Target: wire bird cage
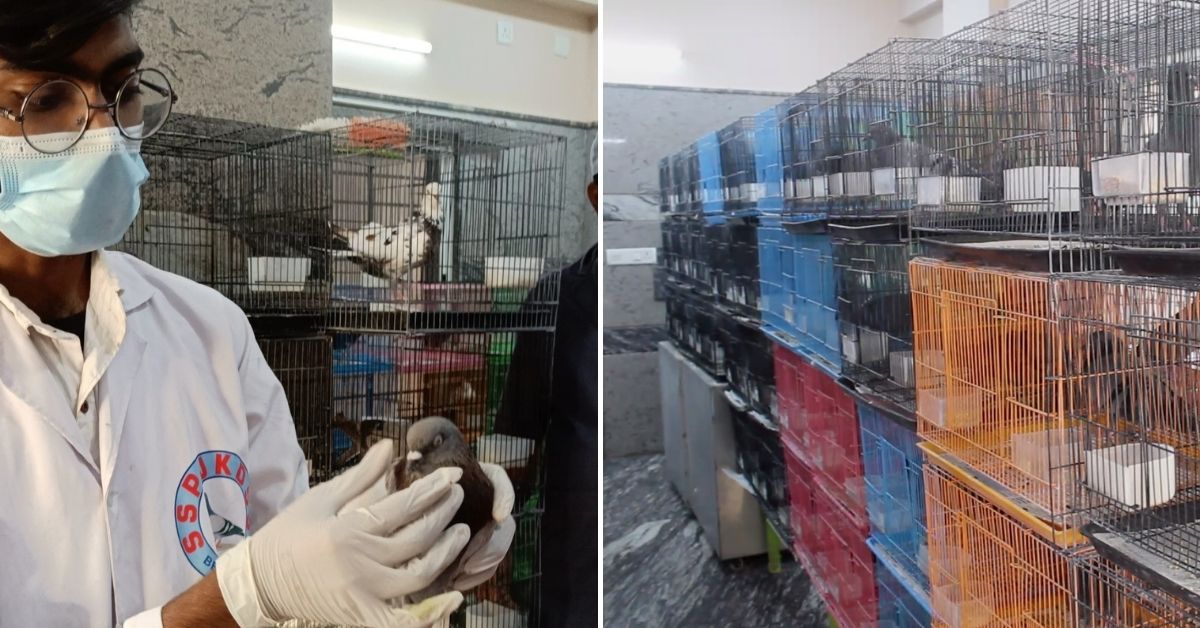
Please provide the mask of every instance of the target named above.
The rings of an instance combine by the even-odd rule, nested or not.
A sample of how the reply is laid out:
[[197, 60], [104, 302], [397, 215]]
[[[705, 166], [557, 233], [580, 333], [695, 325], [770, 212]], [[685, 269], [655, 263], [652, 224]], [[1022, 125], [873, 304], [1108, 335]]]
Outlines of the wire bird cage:
[[1197, 92], [1200, 87], [1200, 12], [1194, 2], [1158, 2], [1151, 0], [1078, 0], [1076, 8], [1080, 25], [1081, 64], [1088, 68], [1082, 90], [1087, 99], [1078, 121], [1090, 161], [1083, 165], [1091, 172], [1084, 182], [1083, 237], [1123, 245], [1150, 247], [1196, 246], [1200, 236], [1200, 116]]
[[333, 453], [330, 405], [333, 394], [333, 356], [331, 339], [325, 335], [288, 338], [259, 338], [258, 342], [266, 361], [282, 385], [295, 426], [298, 441], [308, 463], [310, 483], [315, 485], [329, 478]]
[[925, 467], [929, 529], [931, 596], [935, 626], [1033, 626], [1054, 627], [1197, 626], [1200, 620], [1195, 601], [1181, 599], [1090, 548], [1062, 549], [1048, 542], [1043, 524], [1030, 524], [1013, 517], [1003, 504], [987, 497], [987, 486], [972, 479], [926, 444], [921, 446], [930, 461]]
[[858, 525], [856, 518], [814, 478], [814, 472], [805, 462], [808, 456], [796, 449], [793, 442], [784, 437], [783, 446], [790, 502], [791, 542], [792, 553], [812, 579], [813, 585], [839, 626], [869, 626], [877, 624], [879, 607], [875, 578], [875, 561], [868, 544], [865, 525]]
[[753, 218], [750, 223], [735, 219], [721, 225], [706, 226], [707, 257], [710, 261], [710, 276], [714, 293], [725, 307], [744, 316], [757, 319], [761, 317], [759, 308], [760, 286], [758, 227]]
[[897, 223], [878, 223], [863, 226], [833, 225], [833, 257], [837, 290], [838, 318], [841, 337], [842, 372], [848, 379], [898, 403], [911, 406], [915, 384], [912, 345], [912, 305], [908, 276], [909, 242], [901, 239], [902, 224]]
[[929, 545], [930, 594], [935, 626], [957, 627], [1008, 626], [1068, 627], [1089, 624], [1077, 622], [1070, 556], [989, 500], [973, 486], [965, 483], [948, 468], [930, 461], [925, 467]]
[[827, 215], [828, 190], [825, 176], [827, 167], [822, 129], [823, 117], [820, 93], [814, 86], [790, 98], [780, 105], [781, 120], [780, 125], [784, 203], [784, 215], [802, 218]]
[[559, 137], [415, 113], [392, 119], [365, 121], [335, 132], [333, 228], [344, 237], [333, 268], [333, 297], [329, 326], [334, 329], [354, 332], [443, 331], [546, 327], [552, 320], [516, 316], [530, 289], [546, 271], [563, 263], [557, 250], [564, 195], [565, 141]]
[[[1094, 543], [1109, 546], [1129, 564], [1170, 568], [1161, 571], [1200, 575], [1200, 362], [1200, 284], [1194, 279], [1151, 278], [1109, 273], [1088, 273], [1056, 279], [1053, 289], [1063, 352], [1063, 373], [1060, 386], [1067, 400], [1063, 408], [1076, 433], [1068, 453], [1076, 483], [1082, 493], [1076, 498], [1091, 525], [1084, 528]], [[1192, 590], [1193, 599], [1200, 601], [1200, 590]]]
[[[902, 142], [913, 121], [902, 100], [909, 82], [932, 58], [922, 52], [931, 40], [915, 39], [896, 39], [818, 81], [816, 89], [821, 99], [818, 130], [824, 134], [822, 154], [817, 156], [825, 160], [829, 210], [832, 215], [854, 215], [892, 213], [906, 209], [901, 192], [908, 188], [916, 175], [909, 166], [896, 163], [896, 156], [909, 157]], [[902, 171], [896, 170], [901, 166], [911, 169]]]
[[861, 452], [861, 443], [855, 401], [841, 384], [823, 371], [783, 346], [775, 345], [774, 352], [777, 402], [781, 435], [784, 442], [801, 456], [813, 477], [850, 517], [849, 521], [866, 530], [868, 526], [868, 513]]
[[928, 592], [928, 556], [925, 517], [925, 494], [922, 471], [923, 457], [919, 451], [915, 423], [910, 415], [873, 405], [870, 399], [862, 398], [857, 401], [857, 412], [860, 428], [866, 498], [873, 548], [880, 561], [889, 563], [904, 581], [913, 583], [918, 590]]
[[759, 412], [767, 419], [773, 421], [778, 415], [775, 391], [774, 366], [771, 341], [761, 330], [754, 320], [731, 315], [720, 316], [720, 344], [724, 355], [725, 377], [730, 387], [750, 408]]
[[1079, 0], [1032, 0], [964, 29], [929, 48], [939, 59], [935, 69], [913, 81], [910, 100], [919, 120], [915, 140], [929, 161], [926, 174], [917, 181], [917, 207], [913, 214], [913, 227], [925, 231], [975, 231], [1046, 235], [1076, 232], [1089, 145], [1081, 128], [1086, 108], [1104, 106], [1080, 88], [1105, 70], [1080, 55], [1079, 32], [1093, 26], [1080, 21]]
[[1070, 462], [1078, 430], [1065, 422], [1063, 411], [1066, 400], [1054, 377], [1061, 372], [1059, 338], [1054, 324], [1051, 282], [1047, 275], [968, 266], [918, 257], [910, 263], [913, 302], [914, 350], [918, 428], [922, 438], [935, 444], [1008, 492], [1008, 497], [1036, 516], [1055, 523], [1065, 533], [1059, 540], [1067, 545], [1078, 540], [1066, 532], [1078, 525], [1078, 465]]
[[[558, 313], [560, 275], [546, 271], [564, 265], [558, 246], [564, 201], [565, 141], [559, 137], [413, 112], [388, 119], [357, 119], [332, 133], [332, 195], [331, 230], [337, 237], [328, 248], [330, 295], [324, 321], [332, 343], [331, 474], [352, 465], [376, 440], [393, 438], [403, 450], [409, 425], [430, 415], [452, 419], [481, 460], [505, 467], [517, 490], [517, 535], [512, 549], [495, 578], [473, 592], [452, 625], [513, 625], [537, 621], [540, 569], [541, 472], [538, 466], [540, 442], [501, 420], [506, 406], [531, 417], [546, 412], [546, 396], [553, 368], [554, 329]], [[540, 392], [530, 393], [524, 381], [537, 381]]]
[[1077, 590], [1079, 626], [1101, 626], [1107, 628], [1122, 628], [1127, 626], [1150, 627], [1200, 626], [1200, 610], [1195, 601], [1187, 601], [1174, 597], [1132, 572], [1094, 552], [1084, 552], [1072, 559]]
[[755, 138], [757, 122], [754, 117], [742, 117], [717, 132], [719, 146], [721, 175], [723, 182], [725, 212], [736, 214], [755, 210], [758, 199]]
[[328, 227], [331, 205], [330, 171], [331, 145], [327, 136], [205, 117], [174, 115], [160, 132], [142, 143], [142, 154], [151, 175], [141, 191], [142, 209], [117, 250], [129, 253], [159, 268], [215, 288], [251, 315], [319, 315], [328, 306], [332, 269], [327, 251], [336, 239]]
[[782, 212], [784, 203], [783, 164], [783, 157], [781, 131], [781, 106], [777, 105], [761, 112], [754, 117], [753, 148], [753, 160], [756, 173], [753, 196], [755, 203], [755, 208], [759, 214], [777, 215]]
[[789, 536], [792, 529], [791, 514], [783, 446], [778, 429], [763, 413], [752, 408], [736, 395], [726, 393], [726, 397], [730, 402], [731, 423], [736, 451], [736, 462], [738, 470], [748, 481], [753, 495], [759, 503], [767, 520], [774, 529], [785, 538]]

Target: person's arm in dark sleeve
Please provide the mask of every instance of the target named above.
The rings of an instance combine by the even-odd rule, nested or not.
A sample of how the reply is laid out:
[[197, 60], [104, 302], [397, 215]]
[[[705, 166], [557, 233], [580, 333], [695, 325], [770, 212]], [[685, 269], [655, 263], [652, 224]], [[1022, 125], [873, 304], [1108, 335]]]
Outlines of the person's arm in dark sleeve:
[[551, 381], [554, 351], [554, 332], [557, 296], [559, 285], [559, 273], [555, 272], [543, 278], [528, 295], [520, 311], [521, 324], [531, 328], [517, 334], [495, 423], [495, 432], [530, 439], [542, 439], [549, 424], [551, 409]]

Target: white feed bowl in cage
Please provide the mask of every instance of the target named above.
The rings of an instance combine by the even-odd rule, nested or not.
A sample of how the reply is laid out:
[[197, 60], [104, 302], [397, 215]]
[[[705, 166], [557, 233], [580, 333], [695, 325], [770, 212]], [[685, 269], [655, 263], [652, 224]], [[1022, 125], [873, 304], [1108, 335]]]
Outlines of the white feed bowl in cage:
[[828, 178], [823, 175], [810, 178], [812, 185], [812, 198], [825, 198], [830, 196], [830, 184]]
[[812, 198], [814, 191], [813, 178], [802, 178], [804, 179], [793, 180], [794, 190], [793, 198], [804, 199]]
[[285, 257], [247, 257], [249, 276], [249, 287], [252, 292], [303, 292], [311, 267], [311, 260], [307, 258]]
[[498, 465], [507, 468], [521, 468], [525, 466], [532, 455], [534, 444], [534, 440], [499, 434], [492, 434], [481, 437], [476, 443], [477, 457], [480, 461]]
[[842, 176], [844, 180], [844, 195], [850, 197], [859, 197], [870, 196], [872, 192], [870, 172], [845, 172]]
[[1168, 502], [1174, 497], [1176, 490], [1175, 448], [1167, 445], [1154, 443], [1130, 443], [1116, 446], [1087, 451], [1085, 458], [1086, 473], [1088, 486], [1109, 498], [1131, 507], [1148, 508]]
[[1034, 166], [1004, 170], [1004, 188], [1005, 198], [1015, 212], [1078, 212], [1080, 208], [1080, 169], [1075, 167], [1057, 167]]
[[872, 170], [870, 174], [873, 193], [880, 196], [900, 195], [906, 198], [912, 198], [915, 194], [915, 182], [920, 176], [920, 168], [881, 168]]
[[827, 189], [829, 197], [841, 197], [846, 195], [846, 181], [844, 173], [828, 174], [826, 180], [828, 185]]
[[365, 288], [382, 289], [386, 289], [392, 287], [392, 281], [388, 279], [374, 276], [364, 272], [365, 273], [361, 273], [360, 281], [360, 285]]
[[484, 601], [465, 608], [465, 628], [522, 628], [525, 624], [525, 616], [516, 610], [488, 601]]
[[485, 271], [484, 284], [489, 287], [500, 288], [530, 287], [536, 284], [541, 275], [544, 262], [543, 258], [503, 257], [488, 257], [485, 261]]
[[917, 390], [917, 412], [920, 417], [944, 429], [963, 429], [977, 426], [982, 422], [983, 398], [981, 391], [971, 388], [950, 395], [945, 388], [934, 388]]
[[920, 177], [917, 181], [917, 201], [918, 205], [937, 206], [952, 204], [978, 204], [981, 196], [981, 177]]
[[1141, 197], [1152, 196], [1138, 201], [1142, 203], [1171, 202], [1181, 202], [1187, 194], [1167, 194], [1172, 190], [1189, 187], [1190, 153], [1138, 153], [1122, 156], [1096, 159], [1092, 161], [1092, 171], [1094, 194], [1102, 198]]
[[895, 351], [890, 354], [890, 374], [893, 381], [905, 387], [910, 388], [915, 387], [915, 377], [914, 356], [913, 351]]
[[763, 182], [759, 182], [750, 185], [750, 196], [749, 200], [756, 202], [767, 197], [767, 183]]

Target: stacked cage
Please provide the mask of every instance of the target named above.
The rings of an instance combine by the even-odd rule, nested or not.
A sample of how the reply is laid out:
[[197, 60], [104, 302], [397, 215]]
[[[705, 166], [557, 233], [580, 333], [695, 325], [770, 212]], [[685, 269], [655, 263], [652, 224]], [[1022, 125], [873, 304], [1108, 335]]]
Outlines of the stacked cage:
[[915, 383], [912, 343], [912, 309], [908, 275], [910, 244], [904, 236], [902, 223], [890, 221], [871, 224], [835, 225], [831, 227], [834, 235], [833, 246], [843, 375], [854, 383], [899, 404], [912, 407]]
[[858, 515], [847, 510], [841, 497], [831, 495], [808, 462], [809, 456], [785, 433], [782, 443], [786, 467], [790, 512], [791, 552], [808, 574], [830, 613], [840, 626], [859, 626], [874, 625], [879, 611], [876, 588], [874, 559], [867, 543], [867, 528]]
[[903, 587], [895, 593], [902, 599], [911, 599], [919, 606], [929, 607], [929, 599], [927, 538], [925, 520], [925, 494], [922, 473], [923, 456], [920, 452], [911, 413], [865, 394], [857, 399], [857, 412], [860, 426], [865, 490], [871, 533], [870, 544], [882, 572], [886, 570], [895, 583], [889, 583], [889, 588]]
[[156, 136], [143, 143], [142, 153], [151, 177], [141, 190], [143, 208], [117, 249], [155, 266], [214, 288], [243, 309], [249, 317], [266, 360], [280, 380], [290, 404], [299, 441], [308, 462], [311, 482], [326, 480], [333, 455], [330, 416], [332, 349], [321, 324], [330, 299], [331, 259], [328, 253], [339, 238], [328, 227], [331, 204], [330, 173], [331, 149], [329, 137], [220, 119], [175, 115]]
[[841, 351], [837, 323], [837, 306], [831, 236], [827, 225], [831, 202], [829, 176], [833, 169], [840, 171], [840, 159], [831, 157], [835, 150], [829, 147], [834, 140], [830, 131], [831, 107], [823, 101], [821, 89], [815, 87], [785, 103], [780, 133], [783, 162], [785, 201], [781, 222], [790, 264], [790, 276], [786, 268], [781, 275], [791, 280], [784, 285], [783, 309], [785, 329], [771, 328], [773, 339], [818, 362], [831, 373], [838, 373], [841, 365]]
[[916, 260], [911, 266], [918, 385], [917, 406], [923, 435], [951, 460], [989, 483], [1014, 515], [1031, 515], [1029, 527], [1047, 523], [1059, 546], [1089, 541], [1109, 562], [1140, 577], [1137, 594], [1151, 600], [1150, 588], [1188, 601], [1197, 589], [1181, 583], [1200, 574], [1195, 496], [1194, 354], [1198, 349], [1193, 302], [1200, 292], [1192, 260], [1196, 243], [1193, 163], [1196, 47], [1192, 41], [1200, 16], [1190, 3], [1111, 0], [1046, 0], [1025, 4], [951, 37], [979, 45], [979, 55], [958, 56], [915, 85], [926, 140], [947, 169], [918, 181], [918, 207], [911, 219], [923, 252], [945, 258]]
[[1090, 83], [1105, 72], [1079, 50], [1079, 33], [1094, 26], [1080, 20], [1076, 10], [1083, 0], [1039, 0], [1027, 3], [966, 28], [926, 50], [941, 58], [935, 69], [915, 79], [907, 99], [918, 121], [911, 148], [921, 158], [922, 176], [916, 180], [916, 207], [912, 217], [914, 228], [935, 234], [949, 232], [996, 233], [1045, 239], [1048, 234], [1070, 232], [1078, 222], [1082, 168], [1089, 147], [1082, 119], [1085, 108], [1105, 108], [1105, 102], [1091, 100]]
[[377, 439], [393, 439], [403, 447], [407, 426], [429, 415], [453, 420], [481, 460], [505, 467], [517, 488], [517, 538], [494, 580], [470, 593], [466, 616], [527, 616], [534, 623], [538, 608], [540, 495], [541, 476], [536, 464], [540, 442], [515, 417], [538, 417], [547, 409], [559, 293], [559, 276], [546, 270], [564, 266], [557, 250], [564, 193], [565, 140], [558, 137], [415, 113], [384, 120], [356, 120], [334, 133], [332, 229], [343, 238], [330, 263], [331, 300], [324, 323], [332, 335], [333, 409], [340, 450], [335, 462], [346, 466]]
[[1195, 600], [1180, 598], [1140, 572], [1131, 571], [1088, 547], [1065, 549], [1047, 540], [1056, 533], [1041, 522], [1020, 518], [1021, 509], [998, 498], [992, 489], [931, 448], [921, 445], [930, 456], [925, 468], [929, 519], [930, 569], [934, 626], [1200, 626]]

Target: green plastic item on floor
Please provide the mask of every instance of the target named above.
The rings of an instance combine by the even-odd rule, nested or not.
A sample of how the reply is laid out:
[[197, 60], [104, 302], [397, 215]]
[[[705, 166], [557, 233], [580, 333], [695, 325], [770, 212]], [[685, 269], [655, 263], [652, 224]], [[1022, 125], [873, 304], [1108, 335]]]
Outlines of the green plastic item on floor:
[[774, 526], [768, 518], [764, 517], [766, 542], [768, 559], [768, 572], [774, 574], [778, 574], [782, 572], [782, 549], [783, 543], [780, 534], [776, 531]]

